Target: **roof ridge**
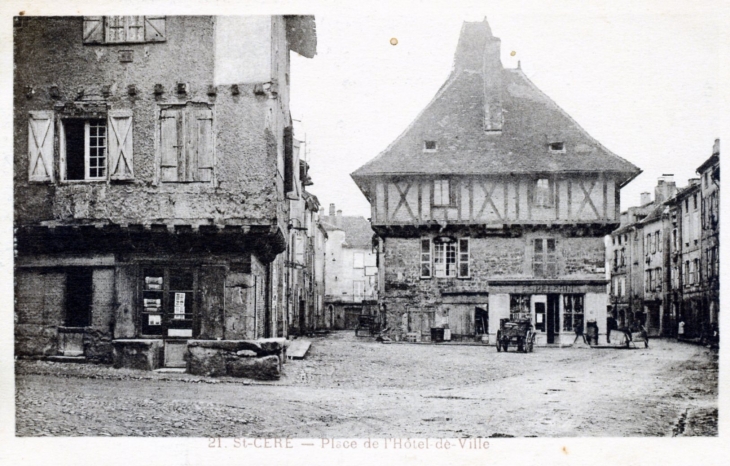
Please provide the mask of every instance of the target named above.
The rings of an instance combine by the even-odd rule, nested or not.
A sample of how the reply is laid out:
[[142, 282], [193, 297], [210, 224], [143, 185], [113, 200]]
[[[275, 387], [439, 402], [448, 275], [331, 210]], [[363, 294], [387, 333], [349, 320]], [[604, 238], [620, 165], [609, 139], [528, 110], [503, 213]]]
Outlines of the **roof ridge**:
[[634, 167], [638, 170], [638, 173], [626, 181], [622, 186], [624, 186], [644, 171], [629, 161], [619, 156], [605, 146], [584, 129], [580, 124], [549, 96], [530, 80], [524, 72], [522, 68], [505, 68], [505, 70], [518, 74], [535, 90], [546, 99], [549, 105], [551, 105], [570, 121], [585, 136], [610, 155]]

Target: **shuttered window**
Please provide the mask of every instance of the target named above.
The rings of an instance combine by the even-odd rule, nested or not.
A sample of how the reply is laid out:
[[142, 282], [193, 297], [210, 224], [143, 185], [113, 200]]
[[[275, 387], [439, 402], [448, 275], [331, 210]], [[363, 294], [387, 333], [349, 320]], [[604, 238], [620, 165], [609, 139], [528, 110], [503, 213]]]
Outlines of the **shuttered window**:
[[160, 117], [160, 179], [164, 182], [209, 182], [213, 180], [214, 156], [213, 117], [212, 110], [206, 106], [191, 104], [184, 107], [171, 107], [162, 109]]
[[54, 114], [50, 111], [30, 111], [28, 137], [29, 173], [29, 181], [34, 182], [50, 182], [54, 181], [53, 167], [54, 149]]
[[107, 119], [78, 119], [70, 118], [63, 121], [61, 136], [61, 163], [63, 179], [69, 181], [77, 181], [130, 180], [134, 178], [133, 163], [133, 121], [131, 109], [130, 110], [110, 111]]
[[133, 163], [133, 139], [132, 110], [125, 110], [110, 110], [108, 118], [109, 131], [108, 142], [110, 179], [115, 180], [128, 180], [134, 178]]
[[160, 42], [166, 41], [165, 16], [85, 16], [83, 20], [83, 28], [82, 41], [86, 44], [106, 44]]

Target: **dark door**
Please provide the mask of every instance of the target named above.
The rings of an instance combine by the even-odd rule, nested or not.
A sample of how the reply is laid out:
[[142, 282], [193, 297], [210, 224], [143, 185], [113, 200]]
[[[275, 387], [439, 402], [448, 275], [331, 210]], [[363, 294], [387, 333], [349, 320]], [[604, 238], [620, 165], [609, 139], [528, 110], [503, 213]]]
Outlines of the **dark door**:
[[546, 329], [547, 337], [547, 343], [551, 344], [555, 343], [555, 336], [559, 331], [559, 295], [555, 294], [547, 295]]
[[86, 327], [91, 325], [92, 284], [92, 269], [81, 267], [73, 267], [68, 269], [66, 280], [66, 312], [65, 325], [68, 327]]

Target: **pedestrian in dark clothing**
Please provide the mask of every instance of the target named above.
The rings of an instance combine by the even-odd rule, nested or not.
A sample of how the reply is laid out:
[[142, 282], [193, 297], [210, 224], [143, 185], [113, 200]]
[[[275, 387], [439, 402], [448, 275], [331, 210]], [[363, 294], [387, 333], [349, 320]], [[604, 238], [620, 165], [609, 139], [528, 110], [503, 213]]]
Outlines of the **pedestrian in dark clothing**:
[[607, 342], [610, 343], [610, 338], [612, 330], [617, 330], [618, 328], [617, 322], [613, 315], [609, 315], [607, 319]]
[[582, 338], [584, 343], [587, 343], [584, 335], [582, 322], [580, 323], [576, 323], [574, 327], [574, 330], [576, 335], [573, 344], [580, 338]]

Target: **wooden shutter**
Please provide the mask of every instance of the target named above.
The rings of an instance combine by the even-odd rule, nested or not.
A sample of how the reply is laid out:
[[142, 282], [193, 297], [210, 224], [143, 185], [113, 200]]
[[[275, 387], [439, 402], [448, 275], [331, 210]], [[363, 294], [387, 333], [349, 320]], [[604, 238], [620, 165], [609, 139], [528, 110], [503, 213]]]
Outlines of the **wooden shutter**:
[[210, 181], [213, 179], [214, 159], [213, 117], [212, 110], [208, 108], [203, 109], [196, 109], [194, 123], [196, 132], [195, 139], [197, 143], [196, 154], [197, 163], [191, 165], [197, 165], [197, 170], [193, 174], [197, 181]]
[[165, 22], [165, 16], [145, 16], [144, 25], [144, 38], [146, 42], [162, 42], [166, 41]]
[[30, 112], [28, 137], [29, 147], [29, 181], [34, 182], [50, 182], [54, 181], [53, 168], [54, 144], [54, 123], [53, 112], [49, 111], [35, 111]]
[[180, 110], [174, 109], [165, 109], [161, 111], [160, 124], [160, 133], [161, 137], [160, 146], [160, 151], [161, 155], [160, 160], [161, 174], [160, 172], [161, 181], [179, 181], [178, 170], [181, 152], [182, 141], [180, 141], [180, 118], [181, 114]]
[[83, 19], [83, 28], [82, 43], [89, 44], [104, 43], [104, 35], [103, 16], [85, 16]]
[[122, 109], [109, 111], [108, 118], [109, 123], [108, 148], [109, 148], [110, 176], [111, 180], [128, 180], [134, 178], [133, 165], [133, 114], [131, 109]]

